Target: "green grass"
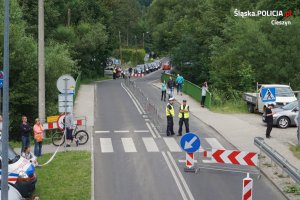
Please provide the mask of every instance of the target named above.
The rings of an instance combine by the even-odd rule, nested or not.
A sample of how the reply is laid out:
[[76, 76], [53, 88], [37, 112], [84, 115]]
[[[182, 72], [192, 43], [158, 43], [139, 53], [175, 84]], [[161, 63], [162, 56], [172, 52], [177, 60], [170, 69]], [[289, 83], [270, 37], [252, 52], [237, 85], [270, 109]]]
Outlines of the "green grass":
[[296, 195], [300, 195], [300, 187], [297, 185], [291, 185], [293, 186], [288, 186], [284, 188], [284, 192], [289, 193], [295, 194]]
[[292, 145], [292, 147], [291, 145], [289, 149], [293, 152], [293, 153], [296, 158], [300, 159], [300, 146], [296, 146]]
[[83, 79], [81, 80], [81, 84], [90, 84], [94, 82], [95, 81], [107, 80], [112, 79], [112, 76], [106, 76], [102, 77], [92, 78], [87, 79]]
[[[46, 200], [60, 199], [69, 200], [86, 200], [91, 199], [91, 156], [90, 152], [84, 151], [74, 151], [70, 152], [66, 152], [58, 153], [54, 159], [51, 163], [45, 166], [36, 169], [37, 174], [38, 178], [35, 194], [39, 195], [41, 199]], [[46, 154], [38, 159], [39, 164], [45, 163], [53, 154]]]
[[235, 102], [231, 101], [227, 101], [222, 105], [212, 105], [210, 110], [214, 112], [221, 113], [248, 113], [247, 104], [243, 101], [237, 101]]
[[[10, 142], [9, 140], [9, 144], [13, 149], [16, 148], [21, 148], [22, 144], [21, 141], [19, 141], [11, 140]], [[52, 142], [51, 138], [44, 138], [43, 140], [43, 144], [52, 144]], [[34, 140], [32, 136], [30, 139], [30, 145], [33, 149], [34, 144]]]

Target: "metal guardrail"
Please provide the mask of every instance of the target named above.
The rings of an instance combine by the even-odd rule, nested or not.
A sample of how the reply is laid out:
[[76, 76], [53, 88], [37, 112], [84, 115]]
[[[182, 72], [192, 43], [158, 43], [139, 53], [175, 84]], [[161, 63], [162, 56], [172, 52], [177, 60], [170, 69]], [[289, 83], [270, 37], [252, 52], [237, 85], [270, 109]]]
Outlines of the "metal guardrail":
[[162, 117], [159, 113], [154, 103], [150, 102], [149, 98], [145, 96], [141, 89], [137, 87], [135, 82], [126, 77], [125, 80], [125, 84], [134, 95], [137, 100], [146, 113], [156, 129], [161, 132], [162, 131], [163, 123]]
[[272, 161], [273, 161], [296, 182], [299, 184], [300, 184], [300, 170], [296, 168], [288, 162], [288, 160], [284, 158], [284, 157], [271, 147], [267, 144], [265, 143], [263, 138], [261, 137], [255, 137], [254, 140], [254, 144], [269, 157], [270, 157]]

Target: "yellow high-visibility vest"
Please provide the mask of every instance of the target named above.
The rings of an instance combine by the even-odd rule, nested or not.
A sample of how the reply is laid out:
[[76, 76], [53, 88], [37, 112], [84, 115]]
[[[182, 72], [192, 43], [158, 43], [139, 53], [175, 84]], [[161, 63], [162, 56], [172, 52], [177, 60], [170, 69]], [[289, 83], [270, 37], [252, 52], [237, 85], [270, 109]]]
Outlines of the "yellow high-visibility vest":
[[[175, 113], [174, 108], [171, 104], [168, 104], [166, 107], [166, 115], [167, 117], [170, 116], [174, 117]], [[171, 106], [171, 109], [167, 108], [170, 106]]]
[[[185, 112], [183, 113], [179, 112], [178, 117], [181, 118], [182, 118], [183, 115], [184, 119], [190, 118], [189, 117], [189, 112]], [[187, 104], [185, 107], [185, 110], [189, 110], [189, 106]], [[183, 105], [181, 105], [180, 108], [180, 110], [183, 110]]]

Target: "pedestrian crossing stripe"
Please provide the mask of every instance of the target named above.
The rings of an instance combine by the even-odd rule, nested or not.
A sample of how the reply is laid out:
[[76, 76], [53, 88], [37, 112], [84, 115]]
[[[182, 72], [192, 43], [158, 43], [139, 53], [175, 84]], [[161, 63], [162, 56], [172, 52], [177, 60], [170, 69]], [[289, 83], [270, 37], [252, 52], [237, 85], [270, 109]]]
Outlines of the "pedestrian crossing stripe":
[[[142, 137], [142, 140], [145, 148], [147, 152], [158, 152], [163, 151], [158, 148], [158, 147], [156, 143], [157, 139], [155, 139], [152, 137]], [[121, 138], [121, 143], [123, 147], [124, 152], [127, 153], [134, 153], [138, 152], [138, 151], [134, 142], [133, 138], [129, 137], [125, 137], [127, 138]], [[182, 152], [182, 149], [181, 149], [179, 144], [175, 138], [171, 137], [163, 137], [163, 140], [165, 144], [169, 151], [173, 153], [178, 152]], [[113, 145], [112, 138], [100, 138], [100, 149], [102, 153], [113, 153], [114, 151]], [[215, 138], [204, 138], [201, 140], [206, 142], [204, 143], [207, 144], [212, 149], [224, 149], [224, 148], [219, 141]], [[203, 151], [203, 148], [199, 148], [199, 152]], [[205, 148], [209, 150], [209, 147]]]
[[275, 88], [262, 88], [262, 92], [261, 90], [262, 96], [262, 102], [272, 102], [276, 101], [276, 97]]

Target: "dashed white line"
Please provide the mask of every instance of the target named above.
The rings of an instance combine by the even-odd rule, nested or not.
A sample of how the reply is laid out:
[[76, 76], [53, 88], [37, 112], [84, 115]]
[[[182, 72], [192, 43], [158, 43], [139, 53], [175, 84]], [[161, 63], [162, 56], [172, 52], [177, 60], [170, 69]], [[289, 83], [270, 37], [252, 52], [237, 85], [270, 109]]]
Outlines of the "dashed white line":
[[182, 150], [179, 146], [174, 138], [170, 137], [165, 137], [163, 138], [166, 144], [171, 152], [182, 152]]
[[148, 130], [134, 130], [134, 133], [144, 133], [142, 132], [148, 133], [150, 131]]
[[114, 133], [129, 133], [131, 131], [127, 130], [114, 130]]
[[96, 134], [101, 133], [110, 133], [110, 131], [95, 131]]
[[205, 138], [205, 139], [213, 149], [225, 149], [221, 144], [216, 138]]
[[157, 130], [153, 123], [151, 123], [151, 125], [154, 131], [157, 135], [158, 138], [161, 138], [161, 136]]

